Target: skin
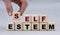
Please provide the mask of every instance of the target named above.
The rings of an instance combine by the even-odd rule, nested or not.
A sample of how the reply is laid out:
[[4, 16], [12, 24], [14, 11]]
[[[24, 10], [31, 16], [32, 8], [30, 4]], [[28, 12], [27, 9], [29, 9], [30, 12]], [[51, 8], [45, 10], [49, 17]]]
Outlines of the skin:
[[4, 0], [4, 2], [6, 6], [7, 11], [9, 16], [12, 16], [13, 9], [11, 3], [12, 2], [16, 3], [20, 8], [19, 8], [18, 12], [20, 12], [21, 17], [24, 12], [27, 6], [27, 1], [25, 0]]

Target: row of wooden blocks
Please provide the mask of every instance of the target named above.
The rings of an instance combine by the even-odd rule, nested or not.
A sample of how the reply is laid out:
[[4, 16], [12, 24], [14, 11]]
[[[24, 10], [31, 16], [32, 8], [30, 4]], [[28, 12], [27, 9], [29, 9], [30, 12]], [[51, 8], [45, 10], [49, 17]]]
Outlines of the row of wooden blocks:
[[19, 23], [21, 22], [14, 22], [16, 23], [11, 22], [7, 25], [7, 29], [10, 31], [54, 31], [55, 29], [55, 23], [53, 22], [44, 22], [38, 23], [34, 22], [34, 23], [25, 22]]
[[[26, 14], [28, 15], [23, 15], [23, 22], [47, 22], [47, 16], [45, 15], [40, 15], [42, 16], [38, 15], [30, 15]], [[15, 19], [19, 20], [20, 18], [21, 17], [19, 12], [14, 12], [12, 16], [15, 21]]]

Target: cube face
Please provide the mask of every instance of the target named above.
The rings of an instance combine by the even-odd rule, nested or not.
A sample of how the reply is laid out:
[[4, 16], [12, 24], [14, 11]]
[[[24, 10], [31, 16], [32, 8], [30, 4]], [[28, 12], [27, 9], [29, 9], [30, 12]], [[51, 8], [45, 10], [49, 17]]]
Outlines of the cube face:
[[48, 22], [48, 30], [50, 31], [54, 31], [55, 29], [55, 22]]
[[7, 28], [7, 30], [12, 31], [14, 30], [14, 24], [15, 23], [12, 22], [8, 23]]
[[31, 23], [23, 23], [23, 30], [26, 31], [31, 31]]
[[48, 29], [48, 23], [46, 22], [42, 23], [44, 22], [40, 23], [40, 30], [43, 31], [47, 31]]
[[31, 22], [32, 21], [31, 18], [32, 20], [31, 16], [32, 15], [24, 15], [23, 20], [25, 22]]
[[40, 22], [47, 22], [47, 16], [45, 15], [41, 15], [40, 18]]
[[16, 22], [15, 25], [15, 31], [22, 31], [22, 23], [18, 22]]
[[20, 12], [13, 12], [12, 18], [14, 19], [12, 20], [19, 20], [20, 18]]
[[34, 22], [38, 23], [39, 21], [39, 15], [32, 15], [32, 22]]
[[35, 31], [33, 30], [38, 31], [39, 31], [39, 23], [32, 23], [32, 30]]

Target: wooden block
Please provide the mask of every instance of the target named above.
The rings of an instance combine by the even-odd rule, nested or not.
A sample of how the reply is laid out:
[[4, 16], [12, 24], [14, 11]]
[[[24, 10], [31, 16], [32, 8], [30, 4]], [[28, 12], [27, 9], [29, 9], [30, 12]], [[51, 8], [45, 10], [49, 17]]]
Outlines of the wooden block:
[[7, 30], [12, 31], [14, 30], [14, 23], [13, 22], [9, 22], [7, 26]]
[[39, 31], [39, 23], [32, 23], [32, 30], [35, 31], [33, 30], [38, 31]]
[[50, 31], [54, 31], [55, 29], [55, 22], [48, 22], [48, 30]]
[[28, 22], [24, 23], [23, 24], [23, 30], [26, 31], [31, 31], [31, 23], [26, 23]]
[[32, 15], [32, 22], [37, 22], [35, 23], [39, 22], [39, 15]]
[[41, 22], [40, 25], [40, 30], [43, 31], [47, 31], [48, 28], [46, 27], [48, 26], [47, 22]]
[[32, 18], [31, 19], [31, 15], [27, 15], [29, 14], [25, 15], [24, 15], [23, 19], [25, 20], [22, 21], [27, 22], [31, 22]]
[[47, 22], [47, 16], [45, 15], [41, 15], [40, 18], [40, 22]]
[[13, 12], [12, 18], [14, 19], [12, 20], [19, 20], [20, 18], [20, 12]]
[[22, 31], [22, 27], [23, 29], [22, 24], [23, 23], [17, 22], [15, 24], [15, 31], [20, 31], [18, 30]]

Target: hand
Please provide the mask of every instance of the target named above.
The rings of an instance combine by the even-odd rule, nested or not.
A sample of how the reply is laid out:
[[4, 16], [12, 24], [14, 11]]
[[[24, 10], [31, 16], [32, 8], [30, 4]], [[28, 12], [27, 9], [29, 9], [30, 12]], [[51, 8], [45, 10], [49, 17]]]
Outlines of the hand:
[[13, 9], [9, 7], [7, 7], [7, 11], [9, 16], [12, 16]]
[[22, 14], [19, 9], [18, 13], [19, 12], [22, 17]]

